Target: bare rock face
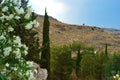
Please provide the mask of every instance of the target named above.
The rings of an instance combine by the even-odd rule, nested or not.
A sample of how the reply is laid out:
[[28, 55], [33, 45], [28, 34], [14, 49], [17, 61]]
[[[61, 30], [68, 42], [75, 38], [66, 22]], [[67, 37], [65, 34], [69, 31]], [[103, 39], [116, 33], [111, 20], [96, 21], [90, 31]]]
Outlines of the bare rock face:
[[39, 68], [41, 67], [37, 64], [35, 62], [33, 67], [37, 70], [37, 74], [36, 72], [34, 75], [36, 79], [37, 80], [47, 80], [47, 75], [48, 77], [47, 70], [45, 69]]

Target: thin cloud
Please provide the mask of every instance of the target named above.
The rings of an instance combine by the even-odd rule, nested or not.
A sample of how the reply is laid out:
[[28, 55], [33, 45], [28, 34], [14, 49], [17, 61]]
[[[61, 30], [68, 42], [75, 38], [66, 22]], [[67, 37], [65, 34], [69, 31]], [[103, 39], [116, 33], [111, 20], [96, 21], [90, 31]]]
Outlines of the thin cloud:
[[29, 4], [31, 5], [33, 9], [36, 13], [41, 14], [43, 15], [46, 7], [47, 9], [48, 15], [58, 18], [63, 15], [63, 17], [65, 13], [66, 15], [67, 9], [66, 3], [65, 5], [63, 2], [61, 2], [53, 0], [29, 0]]

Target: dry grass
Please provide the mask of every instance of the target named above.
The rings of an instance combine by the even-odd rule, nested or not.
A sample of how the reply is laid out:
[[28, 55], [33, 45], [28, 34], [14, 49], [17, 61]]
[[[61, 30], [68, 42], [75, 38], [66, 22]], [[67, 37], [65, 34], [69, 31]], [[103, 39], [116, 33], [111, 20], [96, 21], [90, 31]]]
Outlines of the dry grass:
[[[110, 52], [113, 51], [111, 52], [115, 52], [119, 51], [119, 49], [120, 45], [117, 43], [120, 43], [120, 37], [115, 37], [113, 34], [112, 36], [113, 32], [111, 31], [107, 31], [104, 29], [92, 26], [85, 26], [79, 25], [81, 26], [76, 25], [72, 25], [63, 23], [58, 21], [55, 19], [51, 17], [49, 18], [50, 20], [50, 37], [51, 45], [60, 45], [69, 44], [73, 42], [73, 41], [77, 41], [84, 42], [86, 45], [95, 46], [96, 49], [99, 50], [104, 50], [104, 46], [106, 46], [103, 44], [107, 43], [109, 44], [108, 48]], [[41, 27], [40, 27], [37, 29], [39, 33], [40, 41], [41, 43], [42, 41], [42, 28], [43, 18], [44, 17], [40, 16], [36, 19], [40, 22]], [[118, 32], [119, 34], [120, 32], [120, 31]]]

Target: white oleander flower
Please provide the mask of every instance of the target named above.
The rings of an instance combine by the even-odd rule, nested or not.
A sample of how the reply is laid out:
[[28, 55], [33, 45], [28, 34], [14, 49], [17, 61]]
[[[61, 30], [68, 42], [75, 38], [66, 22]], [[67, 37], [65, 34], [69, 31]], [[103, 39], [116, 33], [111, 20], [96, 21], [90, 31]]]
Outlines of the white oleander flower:
[[0, 20], [4, 21], [4, 20], [6, 17], [3, 13], [1, 18], [0, 16]]
[[12, 43], [12, 42], [9, 38], [8, 43]]
[[5, 16], [7, 15], [4, 16], [6, 20], [10, 20], [9, 16]]
[[31, 61], [27, 61], [27, 66], [29, 67], [33, 67], [33, 62]]
[[21, 58], [21, 54], [16, 54], [16, 58], [18, 59]]
[[18, 7], [15, 6], [14, 8], [17, 13], [19, 11], [19, 7], [17, 6]]
[[32, 14], [32, 10], [31, 7], [28, 7], [27, 12], [30, 14]]
[[15, 19], [18, 20], [22, 17], [16, 16], [15, 15]]
[[17, 67], [13, 67], [13, 70], [16, 71], [19, 69]]
[[29, 76], [30, 72], [30, 70], [26, 71], [26, 76]]
[[32, 20], [31, 22], [26, 25], [25, 28], [26, 29], [28, 30], [32, 28], [33, 26]]
[[117, 79], [119, 76], [119, 74], [116, 74]]
[[14, 41], [12, 41], [16, 44], [21, 43], [21, 40], [19, 36], [16, 36]]
[[33, 74], [32, 70], [28, 70], [26, 73], [26, 76], [30, 76], [28, 78], [28, 80], [35, 80], [34, 74]]
[[38, 72], [37, 69], [34, 69], [34, 71], [37, 75]]
[[94, 51], [94, 55], [95, 54], [98, 52]]
[[12, 3], [10, 3], [10, 6], [12, 6]]
[[12, 14], [10, 14], [9, 17], [9, 19], [13, 19], [14, 15]]
[[10, 32], [14, 31], [14, 28], [10, 27], [8, 27], [8, 32]]
[[35, 25], [35, 27], [38, 27], [40, 25], [38, 21]]
[[5, 32], [4, 30], [3, 35], [6, 35], [6, 31]]
[[5, 75], [7, 73], [5, 71], [1, 71], [1, 74]]
[[2, 0], [1, 4], [5, 3], [4, 2], [4, 0]]
[[16, 12], [19, 14], [24, 14], [24, 10], [21, 6], [21, 8], [17, 7], [14, 7]]
[[12, 48], [11, 47], [7, 47], [3, 49], [5, 51], [3, 52], [4, 56], [8, 56], [12, 50]]
[[39, 22], [38, 22], [35, 20], [33, 21], [34, 27], [38, 27], [39, 26]]
[[29, 14], [27, 13], [24, 18], [27, 19], [29, 19], [31, 15], [32, 14]]
[[21, 46], [26, 50], [28, 50], [28, 47], [24, 44]]
[[8, 15], [10, 16], [5, 16], [6, 20], [10, 20], [13, 19], [14, 15], [12, 14]]
[[8, 7], [6, 5], [3, 9], [2, 7], [2, 11], [4, 12], [8, 11]]
[[11, 0], [14, 4], [18, 4], [18, 0]]
[[19, 14], [24, 14], [24, 9], [21, 7], [19, 10]]
[[6, 63], [5, 66], [8, 67], [9, 67], [9, 63]]
[[2, 40], [6, 39], [4, 35], [3, 34], [0, 36], [0, 40]]
[[114, 80], [120, 80], [120, 78], [119, 74], [115, 74], [117, 75], [113, 76]]
[[21, 57], [21, 53], [19, 48], [18, 48], [12, 52], [16, 55], [16, 58], [20, 58]]
[[1, 74], [5, 75], [6, 73], [6, 69], [3, 69], [1, 72]]
[[27, 12], [26, 16], [25, 14], [25, 19], [29, 19], [32, 13], [32, 11], [31, 7], [28, 7]]
[[116, 79], [116, 76], [113, 76], [114, 79]]
[[28, 53], [25, 49], [23, 53], [25, 55], [27, 55]]
[[21, 54], [20, 51], [20, 49], [18, 48], [15, 50], [16, 54]]
[[21, 47], [22, 46], [21, 42], [19, 43], [18, 43], [17, 47]]
[[23, 75], [21, 72], [17, 73], [21, 76]]
[[35, 78], [33, 72], [31, 70], [28, 80], [35, 80]]

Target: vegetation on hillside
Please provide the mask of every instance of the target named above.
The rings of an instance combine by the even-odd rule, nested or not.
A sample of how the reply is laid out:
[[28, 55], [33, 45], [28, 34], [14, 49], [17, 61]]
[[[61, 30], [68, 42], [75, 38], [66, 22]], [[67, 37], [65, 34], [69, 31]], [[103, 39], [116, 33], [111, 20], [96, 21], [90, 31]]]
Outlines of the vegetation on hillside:
[[[84, 45], [80, 42], [73, 42], [73, 45], [67, 46], [55, 46], [51, 47], [51, 75], [51, 80], [80, 80], [78, 79], [87, 80], [113, 80], [113, 76], [117, 74], [120, 74], [119, 71], [120, 71], [119, 69], [120, 65], [119, 60], [119, 54], [108, 54], [106, 57], [106, 51], [101, 53], [95, 51], [93, 47], [88, 47]], [[73, 54], [77, 56], [73, 57], [72, 56]], [[75, 71], [73, 77], [73, 71]], [[79, 50], [80, 48], [80, 52], [78, 52]], [[106, 50], [106, 47], [105, 48]]]
[[[0, 7], [1, 11], [0, 12], [0, 45], [0, 80], [35, 80], [34, 72], [35, 73], [37, 73], [37, 70], [32, 68], [33, 66], [33, 62], [39, 63], [42, 68], [46, 68], [48, 71], [48, 80], [119, 80], [120, 78], [120, 54], [119, 52], [115, 53], [116, 52], [113, 53], [114, 48], [109, 48], [112, 44], [108, 42], [111, 41], [116, 41], [117, 39], [110, 35], [109, 34], [105, 35], [106, 32], [105, 32], [101, 29], [94, 27], [89, 27], [84, 25], [80, 27], [75, 25], [75, 28], [71, 27], [66, 27], [66, 24], [61, 23], [57, 24], [53, 24], [56, 26], [51, 28], [55, 31], [52, 33], [51, 31], [52, 36], [54, 32], [54, 35], [60, 34], [59, 35], [61, 36], [57, 36], [61, 42], [62, 44], [61, 38], [65, 40], [63, 41], [69, 42], [65, 45], [50, 45], [50, 40], [49, 35], [50, 25], [49, 18], [45, 9], [45, 13], [43, 25], [43, 33], [42, 31], [43, 36], [42, 47], [40, 48], [40, 42], [39, 44], [38, 34], [37, 30], [35, 30], [38, 25], [39, 27], [37, 20], [36, 22], [36, 17], [29, 6], [27, 5], [28, 1], [29, 0], [3, 0], [1, 1], [0, 2]], [[99, 44], [94, 45], [87, 45], [89, 40], [91, 41], [89, 42], [95, 43], [99, 40], [104, 46], [101, 47], [105, 50], [101, 50], [95, 49], [97, 45], [99, 48]], [[98, 35], [99, 31], [100, 33], [101, 37], [98, 40]], [[82, 33], [77, 33], [83, 37], [76, 35], [77, 31]], [[105, 38], [105, 39], [104, 43], [100, 41], [104, 39], [101, 38]], [[81, 41], [77, 40], [76, 41], [77, 37], [79, 37]], [[70, 38], [68, 36], [70, 35], [74, 35]], [[53, 39], [53, 37], [51, 37], [51, 42]], [[40, 54], [40, 50], [41, 48], [41, 57]], [[92, 36], [92, 40], [89, 39], [91, 39], [91, 35]], [[73, 31], [75, 34], [72, 34]], [[65, 37], [62, 36], [65, 35]], [[29, 60], [31, 61], [26, 61]], [[61, 25], [62, 24], [62, 28]]]

